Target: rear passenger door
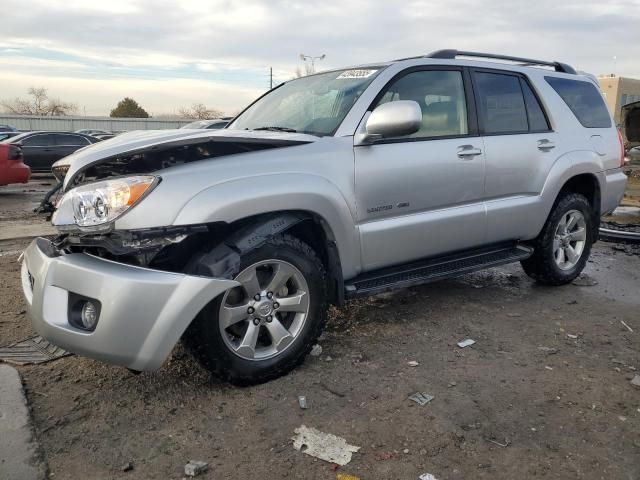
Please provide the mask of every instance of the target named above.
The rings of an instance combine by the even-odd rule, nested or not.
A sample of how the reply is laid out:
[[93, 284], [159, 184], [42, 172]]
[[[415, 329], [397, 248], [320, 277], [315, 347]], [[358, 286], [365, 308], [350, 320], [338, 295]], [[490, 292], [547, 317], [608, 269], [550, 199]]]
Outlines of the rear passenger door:
[[506, 240], [531, 237], [531, 222], [526, 221], [536, 209], [537, 197], [542, 190], [547, 173], [562, 149], [561, 140], [557, 134], [551, 130], [549, 121], [537, 96], [527, 78], [520, 74], [499, 70], [471, 69], [477, 105], [479, 130], [484, 140], [486, 164], [485, 199], [487, 211], [487, 242], [491, 243]]
[[69, 155], [79, 149], [86, 146], [90, 143], [85, 137], [74, 134], [56, 134], [56, 158], [53, 160], [56, 161]]

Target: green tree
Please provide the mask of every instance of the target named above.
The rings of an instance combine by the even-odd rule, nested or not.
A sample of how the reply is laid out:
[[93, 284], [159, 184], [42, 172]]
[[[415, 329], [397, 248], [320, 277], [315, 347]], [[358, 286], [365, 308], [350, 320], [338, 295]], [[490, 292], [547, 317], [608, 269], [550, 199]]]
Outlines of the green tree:
[[110, 113], [110, 117], [127, 118], [149, 118], [149, 114], [133, 99], [128, 97], [126, 97], [118, 103], [116, 107]]

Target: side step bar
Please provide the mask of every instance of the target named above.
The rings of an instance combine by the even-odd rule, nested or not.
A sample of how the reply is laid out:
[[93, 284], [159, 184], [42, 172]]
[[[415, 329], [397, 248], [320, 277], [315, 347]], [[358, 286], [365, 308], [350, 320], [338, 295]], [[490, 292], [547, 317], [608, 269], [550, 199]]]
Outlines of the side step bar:
[[467, 251], [441, 257], [433, 257], [399, 266], [381, 269], [363, 274], [346, 282], [345, 289], [345, 297], [349, 299], [376, 294], [392, 290], [431, 282], [457, 276], [495, 266], [521, 261], [531, 256], [533, 252], [532, 248], [522, 245], [510, 243], [512, 244], [504, 244], [472, 251]]

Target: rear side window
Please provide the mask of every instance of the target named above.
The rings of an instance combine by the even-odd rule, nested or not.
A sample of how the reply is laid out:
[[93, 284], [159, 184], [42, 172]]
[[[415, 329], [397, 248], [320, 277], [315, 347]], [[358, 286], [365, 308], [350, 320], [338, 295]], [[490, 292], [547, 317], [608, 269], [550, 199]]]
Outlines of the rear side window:
[[484, 129], [484, 133], [493, 134], [527, 132], [529, 129], [528, 124], [527, 111], [519, 77], [511, 75], [481, 72], [474, 72], [475, 82], [478, 92], [479, 112]]
[[89, 143], [88, 140], [83, 137], [76, 135], [65, 134], [61, 134], [56, 136], [57, 145], [62, 146], [85, 146]]
[[559, 95], [571, 110], [582, 125], [588, 128], [607, 128], [611, 127], [611, 119], [607, 108], [602, 97], [595, 86], [590, 82], [554, 77], [544, 77], [547, 82]]
[[529, 130], [533, 132], [541, 132], [551, 130], [546, 117], [538, 100], [528, 84], [524, 79], [520, 79], [522, 89], [524, 96], [527, 111], [529, 126]]
[[55, 145], [55, 140], [52, 134], [39, 134], [38, 135], [34, 135], [26, 138], [22, 140], [22, 145], [29, 147], [42, 147], [51, 146]]

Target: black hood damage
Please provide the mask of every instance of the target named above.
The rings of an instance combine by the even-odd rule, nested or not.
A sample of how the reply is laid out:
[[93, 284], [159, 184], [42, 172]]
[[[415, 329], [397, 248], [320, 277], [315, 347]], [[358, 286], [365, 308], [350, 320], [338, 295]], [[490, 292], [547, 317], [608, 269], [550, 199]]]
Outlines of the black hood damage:
[[289, 147], [310, 143], [318, 139], [309, 135], [266, 132], [238, 131], [207, 131], [195, 134], [191, 131], [178, 131], [143, 131], [126, 133], [109, 140], [79, 150], [54, 164], [51, 170], [59, 183], [47, 194], [35, 211], [49, 216], [54, 211], [57, 200], [63, 193], [75, 187], [107, 178], [131, 175], [149, 174], [178, 165], [221, 157], [270, 149]]
[[109, 157], [93, 162], [78, 170], [66, 185], [65, 191], [80, 185], [93, 182], [110, 177], [143, 174], [148, 174], [179, 165], [194, 162], [220, 157], [270, 149], [287, 147], [303, 144], [309, 142], [287, 140], [213, 137], [205, 140], [201, 138], [150, 146], [142, 149]]

